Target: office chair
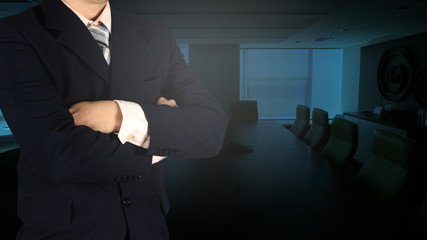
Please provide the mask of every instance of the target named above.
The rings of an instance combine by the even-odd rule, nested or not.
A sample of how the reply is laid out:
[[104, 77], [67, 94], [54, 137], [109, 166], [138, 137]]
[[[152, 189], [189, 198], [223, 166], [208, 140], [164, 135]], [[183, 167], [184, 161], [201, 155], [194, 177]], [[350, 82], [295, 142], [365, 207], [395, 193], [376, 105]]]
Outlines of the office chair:
[[299, 138], [303, 139], [307, 132], [310, 126], [309, 127], [310, 115], [310, 108], [304, 105], [298, 104], [296, 108], [296, 117], [295, 121], [289, 129], [292, 133], [293, 133]]
[[317, 151], [321, 151], [326, 144], [328, 140], [329, 136], [329, 125], [328, 112], [318, 108], [314, 108], [312, 112], [312, 123], [307, 133], [303, 139], [303, 141], [310, 145], [313, 149]]
[[401, 194], [407, 184], [413, 170], [412, 168], [416, 159], [416, 142], [412, 139], [383, 130], [377, 129], [374, 133], [370, 157], [356, 176], [355, 182], [374, 195], [376, 199], [387, 200], [391, 200]]
[[330, 137], [326, 145], [322, 151], [321, 150], [321, 155], [329, 161], [333, 165], [337, 167], [342, 169], [346, 167], [353, 158], [354, 155], [357, 148], [358, 140], [358, 125], [352, 122], [343, 119], [335, 118], [332, 121]]

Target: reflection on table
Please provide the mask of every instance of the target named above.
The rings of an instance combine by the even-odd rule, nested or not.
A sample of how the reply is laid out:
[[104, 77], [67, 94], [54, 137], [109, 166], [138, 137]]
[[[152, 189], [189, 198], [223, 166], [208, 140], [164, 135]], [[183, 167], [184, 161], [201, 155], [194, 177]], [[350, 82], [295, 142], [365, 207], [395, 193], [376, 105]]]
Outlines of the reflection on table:
[[[408, 227], [393, 218], [387, 210], [379, 208], [369, 197], [362, 195], [352, 184], [351, 177], [334, 168], [316, 152], [276, 121], [258, 121], [234, 123], [230, 125], [223, 150], [218, 156], [208, 159], [167, 159], [163, 162], [166, 186], [171, 204], [171, 208], [167, 218], [172, 239], [243, 239], [247, 238], [264, 239], [348, 238], [366, 237], [368, 233], [372, 236], [406, 236]], [[392, 224], [399, 225], [398, 229]]]

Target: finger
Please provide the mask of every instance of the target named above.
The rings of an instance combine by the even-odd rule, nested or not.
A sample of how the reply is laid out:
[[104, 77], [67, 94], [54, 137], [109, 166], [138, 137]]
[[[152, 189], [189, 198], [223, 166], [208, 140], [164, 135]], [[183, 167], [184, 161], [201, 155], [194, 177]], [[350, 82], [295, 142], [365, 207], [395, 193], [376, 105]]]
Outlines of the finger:
[[89, 104], [91, 102], [81, 101], [83, 102], [78, 102], [72, 105], [69, 109], [69, 110], [72, 114], [80, 110], [81, 110], [82, 106], [83, 108], [84, 106]]
[[69, 110], [72, 114], [78, 111], [78, 109], [79, 109], [82, 102], [80, 102], [73, 104], [69, 109]]
[[161, 97], [157, 100], [156, 104], [159, 105], [166, 105], [172, 107], [178, 107], [178, 106], [175, 100], [173, 99], [167, 99], [163, 97]]
[[157, 100], [156, 104], [159, 105], [164, 105], [167, 100], [166, 98], [162, 97], [161, 97]]
[[167, 105], [171, 106], [172, 107], [178, 107], [178, 106], [175, 100], [174, 99], [170, 99], [172, 100], [169, 100]]
[[73, 114], [77, 111], [77, 109], [75, 105], [74, 105], [70, 107], [69, 110], [70, 113]]
[[81, 125], [79, 120], [78, 115], [77, 113], [72, 113], [72, 116], [74, 121], [74, 125], [76, 126], [80, 126]]

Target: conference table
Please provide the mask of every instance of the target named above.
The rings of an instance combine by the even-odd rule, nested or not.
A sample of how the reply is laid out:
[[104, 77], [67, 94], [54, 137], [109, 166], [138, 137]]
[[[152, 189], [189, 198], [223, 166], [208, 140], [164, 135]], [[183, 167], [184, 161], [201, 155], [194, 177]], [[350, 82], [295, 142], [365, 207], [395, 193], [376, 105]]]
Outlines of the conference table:
[[[215, 157], [204, 159], [178, 159], [168, 158], [162, 161], [166, 188], [170, 203], [170, 209], [166, 218], [169, 228], [171, 240], [192, 239], [208, 240], [215, 239], [357, 239], [376, 236], [382, 239], [407, 239], [407, 232], [415, 230], [396, 221], [387, 212], [379, 211], [367, 195], [362, 197], [353, 184], [353, 176], [335, 168], [317, 152], [294, 135], [290, 131], [274, 120], [259, 120], [247, 122], [231, 122], [225, 138], [223, 150]], [[15, 209], [13, 206], [3, 204], [5, 208]]]
[[[335, 168], [309, 146], [276, 121], [266, 120], [244, 122], [232, 122], [229, 127], [222, 152], [213, 158], [205, 159], [167, 159], [163, 161], [166, 188], [170, 202], [170, 210], [167, 216], [171, 239], [318, 239], [349, 239], [363, 237], [377, 228], [377, 236], [387, 236], [386, 229], [394, 227], [388, 222], [384, 228], [379, 228], [375, 217], [384, 214], [372, 214], [369, 200], [363, 202], [359, 196], [353, 185], [352, 177]], [[391, 236], [397, 234], [389, 231]]]

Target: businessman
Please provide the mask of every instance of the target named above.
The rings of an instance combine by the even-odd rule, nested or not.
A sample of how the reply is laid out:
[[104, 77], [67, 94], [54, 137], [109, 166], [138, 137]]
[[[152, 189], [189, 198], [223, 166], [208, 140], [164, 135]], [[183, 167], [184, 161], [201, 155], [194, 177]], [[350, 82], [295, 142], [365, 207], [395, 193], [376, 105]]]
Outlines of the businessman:
[[24, 222], [17, 235], [17, 239], [80, 239], [132, 239], [169, 239], [165, 218], [169, 205], [164, 187], [161, 164], [165, 157], [170, 156], [175, 159], [211, 157], [219, 153], [227, 125], [227, 119], [218, 103], [187, 67], [169, 29], [163, 25], [139, 16], [125, 13], [111, 9], [108, 0], [44, 0], [40, 5], [13, 16], [0, 19], [0, 107], [15, 138], [21, 148], [18, 166], [18, 217]]

